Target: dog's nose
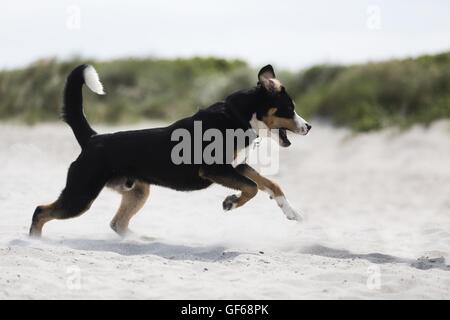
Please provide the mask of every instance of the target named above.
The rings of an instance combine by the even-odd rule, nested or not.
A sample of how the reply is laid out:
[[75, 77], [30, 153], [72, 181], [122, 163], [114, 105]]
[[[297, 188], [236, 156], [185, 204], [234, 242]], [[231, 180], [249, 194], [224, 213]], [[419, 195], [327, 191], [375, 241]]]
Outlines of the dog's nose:
[[306, 123], [307, 130], [309, 131], [312, 127], [309, 123]]

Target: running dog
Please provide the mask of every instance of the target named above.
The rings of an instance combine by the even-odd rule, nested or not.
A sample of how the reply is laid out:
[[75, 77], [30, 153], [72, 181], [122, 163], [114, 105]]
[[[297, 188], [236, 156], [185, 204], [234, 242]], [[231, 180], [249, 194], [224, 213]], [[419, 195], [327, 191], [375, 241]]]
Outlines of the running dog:
[[[258, 189], [268, 193], [276, 202], [289, 220], [300, 220], [301, 216], [292, 208], [278, 184], [262, 176], [245, 162], [237, 165], [229, 163], [190, 163], [174, 164], [171, 158], [171, 153], [176, 143], [172, 138], [172, 133], [178, 129], [184, 129], [193, 134], [195, 122], [200, 121], [204, 130], [214, 128], [224, 133], [228, 129], [251, 130], [256, 138], [261, 129], [275, 130], [280, 146], [287, 147], [291, 144], [287, 136], [286, 130], [305, 136], [312, 127], [295, 112], [295, 106], [285, 88], [277, 78], [271, 64], [259, 70], [257, 87], [232, 93], [226, 99], [166, 127], [120, 132], [109, 134], [98, 134], [91, 128], [84, 115], [82, 103], [82, 88], [84, 83], [94, 92], [103, 96], [104, 92], [96, 70], [91, 65], [80, 65], [70, 73], [65, 84], [62, 118], [71, 128], [82, 150], [79, 156], [69, 167], [65, 187], [56, 201], [48, 205], [38, 206], [34, 212], [30, 229], [30, 236], [40, 237], [44, 224], [55, 219], [66, 219], [76, 217], [87, 211], [102, 189], [106, 186], [118, 191], [122, 196], [121, 204], [110, 225], [115, 232], [122, 236], [127, 235], [130, 218], [142, 208], [149, 195], [150, 185], [158, 185], [182, 191], [188, 191], [204, 189], [215, 183], [239, 191], [238, 195], [229, 195], [223, 202], [223, 209], [227, 211], [242, 206], [257, 194]], [[245, 147], [251, 143], [253, 138], [246, 141]]]

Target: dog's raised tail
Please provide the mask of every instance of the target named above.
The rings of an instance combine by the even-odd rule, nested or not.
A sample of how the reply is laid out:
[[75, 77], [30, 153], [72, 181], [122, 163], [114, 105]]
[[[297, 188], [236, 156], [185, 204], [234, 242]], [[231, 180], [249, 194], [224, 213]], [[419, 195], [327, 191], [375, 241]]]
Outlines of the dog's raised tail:
[[96, 93], [101, 95], [105, 94], [97, 73], [93, 66], [84, 64], [75, 68], [69, 75], [65, 84], [62, 113], [62, 118], [72, 129], [79, 144], [83, 148], [89, 140], [91, 136], [95, 135], [96, 133], [90, 126], [85, 117], [83, 110], [82, 85], [86, 84], [89, 89]]

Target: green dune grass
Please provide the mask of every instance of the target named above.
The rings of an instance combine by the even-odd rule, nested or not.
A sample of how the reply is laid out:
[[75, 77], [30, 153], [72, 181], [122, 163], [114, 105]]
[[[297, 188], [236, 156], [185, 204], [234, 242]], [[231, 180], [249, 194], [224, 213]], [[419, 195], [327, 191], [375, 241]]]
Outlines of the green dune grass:
[[[107, 96], [99, 96], [85, 91], [85, 111], [90, 121], [95, 122], [118, 123], [139, 121], [149, 119], [164, 119], [171, 120], [190, 114], [219, 100], [236, 90], [252, 86], [256, 83], [256, 71], [243, 61], [209, 57], [185, 59], [121, 59], [103, 62], [76, 58], [69, 61], [61, 61], [54, 59], [40, 60], [25, 68], [0, 72], [0, 119], [21, 121], [31, 124], [58, 119], [62, 100], [62, 91], [65, 78], [72, 68], [81, 63], [92, 63], [99, 73], [105, 88]], [[298, 72], [279, 70], [278, 75], [296, 102], [299, 113], [306, 118], [324, 118], [339, 126], [347, 126], [357, 131], [366, 131], [393, 125], [405, 127], [415, 123], [427, 124], [437, 119], [450, 117], [450, 52], [436, 55], [422, 56], [414, 59], [394, 60], [360, 65], [342, 66], [324, 65], [316, 66]]]

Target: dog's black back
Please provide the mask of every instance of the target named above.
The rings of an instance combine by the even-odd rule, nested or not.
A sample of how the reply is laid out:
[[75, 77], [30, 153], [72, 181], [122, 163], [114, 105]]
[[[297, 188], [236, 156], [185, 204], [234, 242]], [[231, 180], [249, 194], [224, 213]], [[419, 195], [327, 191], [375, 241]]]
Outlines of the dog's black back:
[[[237, 100], [252, 101], [256, 96], [257, 90], [237, 92], [223, 102], [216, 103], [205, 109], [200, 110], [192, 116], [177, 121], [166, 127], [120, 132], [109, 134], [99, 134], [93, 135], [84, 147], [82, 152], [96, 154], [99, 162], [109, 180], [125, 177], [132, 180], [143, 180], [150, 184], [159, 185], [185, 191], [202, 189], [211, 185], [211, 181], [201, 178], [198, 173], [201, 166], [216, 166], [221, 164], [205, 164], [202, 159], [202, 164], [194, 163], [194, 142], [191, 143], [191, 163], [174, 164], [171, 157], [173, 148], [180, 141], [172, 141], [172, 133], [178, 129], [187, 130], [192, 138], [194, 138], [194, 122], [200, 122], [202, 127], [202, 133], [209, 129], [218, 129], [226, 140], [226, 129], [240, 129], [245, 130], [249, 129], [248, 121], [251, 116], [253, 109], [251, 104], [243, 106], [233, 104]], [[202, 151], [208, 143], [203, 140], [202, 145]], [[251, 139], [246, 139], [246, 145], [251, 144]], [[227, 152], [224, 148], [223, 152], [224, 156]], [[222, 162], [226, 165], [225, 157]], [[227, 146], [225, 140], [223, 146]], [[233, 111], [240, 108], [238, 112]]]

